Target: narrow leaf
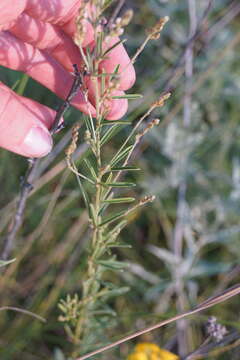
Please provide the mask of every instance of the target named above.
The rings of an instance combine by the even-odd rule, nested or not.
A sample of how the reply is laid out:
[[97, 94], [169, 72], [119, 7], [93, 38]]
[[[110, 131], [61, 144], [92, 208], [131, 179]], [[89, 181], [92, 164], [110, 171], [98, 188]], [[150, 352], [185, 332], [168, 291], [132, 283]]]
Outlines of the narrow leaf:
[[133, 100], [138, 99], [143, 97], [143, 95], [141, 94], [124, 94], [126, 95], [117, 96], [113, 96], [110, 98], [115, 99], [124, 99]]
[[123, 220], [120, 222], [112, 228], [110, 232], [108, 232], [108, 236], [107, 237], [108, 241], [112, 242], [112, 238], [115, 234], [119, 234], [121, 231], [127, 224], [128, 223], [127, 220]]
[[133, 147], [133, 145], [131, 145], [129, 146], [123, 150], [118, 154], [116, 154], [113, 158], [111, 162], [111, 166], [113, 166], [113, 167], [119, 162], [125, 158], [129, 153], [130, 152], [132, 151]]
[[7, 265], [15, 261], [16, 259], [15, 258], [10, 260], [4, 261], [5, 260], [0, 260], [0, 267], [6, 266]]
[[[99, 260], [97, 261], [96, 262], [96, 263], [103, 266], [107, 268], [110, 268], [116, 270], [121, 270], [129, 266], [128, 265], [127, 263], [120, 262], [122, 261], [110, 260]], [[115, 290], [109, 290], [112, 291], [117, 291]]]
[[110, 172], [111, 171], [113, 172], [117, 171], [115, 172], [122, 171], [139, 171], [142, 169], [131, 166], [126, 166], [124, 167], [115, 167], [111, 168]]
[[135, 198], [131, 197], [127, 197], [123, 198], [116, 198], [104, 200], [104, 203], [114, 204], [123, 203], [130, 203], [135, 201]]
[[117, 220], [125, 215], [126, 211], [121, 211], [117, 213], [104, 219], [103, 220], [101, 224], [99, 225], [101, 226], [105, 226], [103, 225], [109, 224]]
[[128, 244], [124, 243], [120, 243], [116, 242], [117, 243], [109, 243], [108, 246], [110, 248], [132, 248], [132, 246]]
[[111, 138], [117, 134], [120, 130], [121, 129], [120, 126], [115, 126], [118, 124], [116, 124], [113, 126], [105, 132], [105, 133], [102, 137], [101, 142], [101, 146], [102, 146], [110, 140], [111, 140]]
[[87, 192], [85, 190], [83, 185], [82, 184], [80, 177], [76, 175], [77, 180], [81, 191], [82, 193], [85, 205], [89, 213], [90, 213], [90, 206], [89, 206], [90, 204]]
[[96, 179], [97, 177], [95, 170], [87, 158], [84, 158], [84, 161], [93, 178]]
[[89, 209], [89, 213], [95, 227], [97, 224], [97, 222], [95, 210], [93, 204], [90, 204]]
[[117, 289], [111, 290], [109, 290], [106, 295], [103, 296], [106, 296], [108, 298], [113, 297], [120, 296], [124, 294], [130, 290], [130, 288], [128, 287], [122, 287]]
[[116, 47], [121, 44], [125, 43], [126, 41], [126, 39], [122, 39], [115, 43], [109, 48], [104, 52], [103, 57], [104, 57]]
[[112, 187], [116, 188], [123, 187], [133, 187], [137, 185], [135, 183], [125, 182], [116, 182], [114, 183], [102, 183], [100, 184], [106, 187]]
[[111, 121], [109, 120], [105, 120], [101, 122], [101, 126], [105, 126], [120, 125], [131, 125], [132, 123], [130, 121], [116, 120]]

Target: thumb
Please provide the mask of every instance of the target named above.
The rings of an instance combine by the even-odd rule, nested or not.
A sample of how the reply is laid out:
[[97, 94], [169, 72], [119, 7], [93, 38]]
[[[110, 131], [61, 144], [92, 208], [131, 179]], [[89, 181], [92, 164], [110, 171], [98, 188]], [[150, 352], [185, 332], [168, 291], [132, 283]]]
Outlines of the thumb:
[[0, 146], [6, 149], [27, 157], [42, 157], [51, 151], [52, 145], [52, 139], [48, 130], [53, 122], [56, 113], [47, 107], [36, 102], [18, 95], [1, 83], [0, 84]]

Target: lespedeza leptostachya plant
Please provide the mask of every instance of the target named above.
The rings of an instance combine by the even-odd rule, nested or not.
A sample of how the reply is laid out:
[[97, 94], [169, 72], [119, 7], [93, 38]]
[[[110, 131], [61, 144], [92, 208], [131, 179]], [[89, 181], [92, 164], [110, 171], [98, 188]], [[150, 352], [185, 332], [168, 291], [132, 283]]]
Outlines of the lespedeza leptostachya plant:
[[[99, 336], [99, 330], [103, 333], [102, 329], [111, 324], [110, 319], [115, 313], [107, 303], [108, 299], [121, 295], [128, 291], [127, 287], [120, 288], [109, 282], [103, 281], [103, 274], [107, 271], [117, 271], [122, 270], [126, 267], [125, 263], [118, 261], [111, 251], [112, 248], [127, 246], [118, 242], [118, 235], [127, 223], [126, 217], [129, 213], [154, 200], [154, 196], [147, 196], [138, 201], [131, 197], [118, 197], [116, 190], [136, 186], [131, 182], [122, 181], [122, 176], [129, 172], [139, 170], [129, 165], [132, 154], [142, 138], [151, 128], [159, 123], [158, 119], [150, 120], [145, 126], [141, 126], [155, 108], [164, 106], [164, 101], [171, 95], [168, 93], [163, 95], [151, 105], [149, 109], [140, 119], [115, 154], [109, 159], [105, 150], [105, 144], [112, 140], [119, 130], [124, 126], [129, 123], [125, 121], [112, 121], [104, 120], [108, 110], [109, 100], [113, 99], [112, 92], [118, 89], [119, 83], [118, 66], [112, 74], [107, 74], [100, 70], [99, 65], [110, 51], [109, 39], [113, 36], [122, 35], [124, 28], [132, 18], [132, 10], [127, 11], [121, 18], [117, 18], [111, 26], [101, 26], [104, 22], [103, 13], [111, 1], [101, 0], [93, 0], [89, 1], [83, 1], [76, 22], [78, 31], [74, 41], [78, 45], [84, 61], [84, 66], [81, 70], [84, 84], [84, 74], [90, 78], [95, 87], [95, 98], [96, 118], [91, 117], [90, 110], [88, 116], [84, 116], [86, 125], [85, 140], [90, 147], [84, 159], [85, 171], [76, 166], [72, 158], [78, 139], [78, 125], [73, 126], [72, 141], [66, 152], [68, 168], [76, 175], [89, 216], [89, 221], [92, 232], [88, 255], [86, 274], [82, 282], [82, 288], [81, 295], [68, 296], [65, 300], [60, 301], [59, 306], [62, 312], [59, 320], [64, 322], [66, 331], [70, 340], [74, 345], [74, 349], [71, 355], [74, 358], [80, 354], [93, 349]], [[133, 57], [131, 61], [133, 64], [150, 39], [158, 39], [161, 31], [168, 18], [162, 18], [154, 27], [147, 31], [147, 36], [144, 42]], [[84, 22], [90, 21], [94, 28], [95, 48], [83, 50], [82, 45], [85, 31]], [[136, 99], [139, 95], [130, 94], [123, 96], [127, 99]], [[122, 210], [117, 212], [113, 210], [115, 204], [122, 206]], [[87, 6], [95, 10], [91, 12], [91, 19], [88, 18]], [[83, 85], [83, 90], [86, 100], [88, 100], [88, 92]], [[119, 45], [118, 41], [111, 49]]]

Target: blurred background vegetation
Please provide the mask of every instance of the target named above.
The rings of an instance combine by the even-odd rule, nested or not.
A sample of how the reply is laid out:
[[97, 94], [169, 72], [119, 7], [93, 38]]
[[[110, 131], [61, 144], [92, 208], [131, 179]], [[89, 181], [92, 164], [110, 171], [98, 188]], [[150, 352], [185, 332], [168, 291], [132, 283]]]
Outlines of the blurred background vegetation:
[[[101, 324], [102, 330], [95, 343], [104, 343], [191, 308], [208, 297], [217, 293], [238, 282], [240, 275], [239, 225], [240, 207], [240, 136], [239, 109], [240, 79], [240, 1], [220, 0], [215, 1], [201, 0], [127, 0], [124, 8], [133, 8], [135, 16], [126, 33], [128, 51], [132, 55], [143, 41], [146, 28], [152, 26], [158, 18], [166, 15], [170, 16], [170, 22], [166, 26], [159, 41], [150, 43], [136, 64], [137, 81], [132, 92], [144, 94], [144, 100], [131, 102], [127, 118], [134, 123], [139, 117], [161, 93], [170, 89], [173, 95], [161, 112], [157, 111], [154, 115], [161, 118], [160, 126], [146, 136], [135, 156], [135, 164], [143, 169], [134, 176], [138, 186], [129, 192], [129, 196], [156, 195], [156, 202], [129, 216], [129, 225], [120, 236], [133, 248], [117, 251], [118, 258], [127, 262], [130, 266], [123, 272], [108, 275], [118, 286], [129, 286], [131, 290], [123, 296], [115, 298], [110, 304], [117, 313], [111, 323]], [[0, 276], [1, 305], [15, 306], [29, 310], [46, 318], [46, 324], [19, 313], [0, 311], [0, 359], [7, 360], [64, 359], [60, 352], [67, 353], [69, 346], [62, 324], [58, 320], [59, 313], [58, 302], [68, 294], [79, 293], [86, 262], [86, 252], [89, 236], [87, 217], [75, 177], [66, 169], [64, 150], [71, 137], [70, 129], [76, 120], [81, 120], [81, 114], [72, 108], [66, 116], [67, 128], [57, 136], [57, 145], [49, 156], [43, 159], [36, 175], [35, 185], [28, 202], [24, 223], [17, 237], [17, 241], [13, 256], [17, 259]], [[203, 313], [148, 334], [137, 340], [154, 342], [182, 356], [198, 348], [207, 336], [204, 327], [209, 316], [213, 315], [231, 331], [240, 331], [238, 296]], [[1, 188], [0, 197], [0, 227], [2, 240], [10, 222], [19, 188], [19, 181], [27, 166], [25, 159], [0, 149]], [[59, 101], [54, 95], [31, 79], [26, 79], [22, 74], [1, 68], [0, 77], [2, 81], [21, 93], [53, 108], [57, 108]], [[135, 345], [134, 340], [98, 357], [104, 359], [125, 359]], [[239, 359], [240, 346], [225, 352], [213, 355], [205, 355], [204, 359]], [[82, 135], [76, 158], [80, 163], [86, 149]], [[118, 136], [119, 144], [130, 129], [126, 127]], [[118, 148], [116, 143], [107, 146]]]

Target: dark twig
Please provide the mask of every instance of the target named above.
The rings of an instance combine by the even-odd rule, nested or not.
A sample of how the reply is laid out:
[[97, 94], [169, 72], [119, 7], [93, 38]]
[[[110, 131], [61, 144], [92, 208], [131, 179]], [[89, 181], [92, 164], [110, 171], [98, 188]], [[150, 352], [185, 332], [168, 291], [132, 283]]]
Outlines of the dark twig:
[[107, 25], [110, 29], [116, 19], [122, 8], [126, 0], [119, 0], [119, 1], [114, 11], [107, 24]]
[[[4, 260], [8, 259], [10, 253], [13, 248], [16, 235], [22, 224], [23, 220], [24, 211], [26, 206], [26, 202], [29, 194], [33, 188], [32, 181], [33, 183], [35, 172], [39, 164], [39, 160], [35, 158], [28, 159], [29, 165], [25, 175], [21, 182], [20, 192], [15, 214], [14, 215], [10, 227], [9, 231], [4, 241], [2, 254], [1, 258]], [[72, 99], [76, 94], [82, 84], [82, 74], [78, 71], [77, 65], [73, 65], [74, 69], [74, 80], [72, 86], [66, 99], [59, 108], [57, 112], [52, 126], [49, 132], [53, 135], [64, 127], [60, 122], [66, 110], [70, 107], [70, 103]]]
[[210, 342], [210, 337], [207, 338], [204, 342], [204, 343], [199, 346], [196, 350], [182, 358], [182, 360], [194, 360], [207, 357], [211, 351], [215, 349], [216, 348], [223, 347], [231, 343], [240, 338], [240, 336], [239, 332], [235, 331], [224, 337], [224, 339], [219, 342], [213, 341], [215, 342]]
[[205, 9], [201, 18], [198, 22], [198, 24], [195, 31], [191, 37], [189, 38], [184, 47], [183, 51], [179, 57], [175, 65], [171, 74], [163, 86], [164, 92], [172, 91], [171, 90], [171, 84], [177, 75], [179, 70], [183, 64], [187, 52], [188, 52], [189, 48], [191, 48], [197, 39], [201, 36], [204, 31], [204, 26], [208, 18], [209, 12], [210, 12], [214, 2], [214, 0], [209, 0], [209, 1]]

